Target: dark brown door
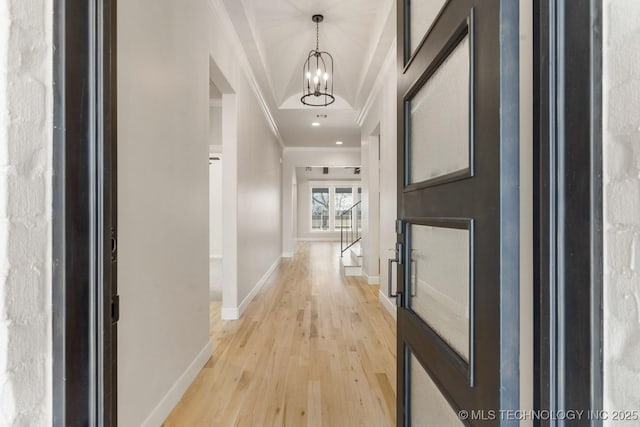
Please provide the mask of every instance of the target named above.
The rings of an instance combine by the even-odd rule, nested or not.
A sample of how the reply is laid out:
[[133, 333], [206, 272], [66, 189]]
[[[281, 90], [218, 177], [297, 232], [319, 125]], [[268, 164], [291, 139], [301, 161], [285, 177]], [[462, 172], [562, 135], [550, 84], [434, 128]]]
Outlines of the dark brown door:
[[398, 426], [507, 425], [518, 423], [505, 411], [519, 408], [519, 275], [518, 0], [398, 0], [398, 6], [398, 211], [396, 259], [398, 264]]

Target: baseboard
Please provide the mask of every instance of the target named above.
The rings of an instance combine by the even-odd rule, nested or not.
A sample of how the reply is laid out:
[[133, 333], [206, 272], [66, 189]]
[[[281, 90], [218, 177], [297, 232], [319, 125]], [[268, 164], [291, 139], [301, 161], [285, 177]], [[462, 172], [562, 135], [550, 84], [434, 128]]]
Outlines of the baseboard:
[[343, 264], [343, 273], [345, 276], [356, 277], [362, 277], [362, 267], [360, 266], [344, 266]]
[[292, 258], [293, 256], [293, 252], [283, 252], [281, 256], [283, 258]]
[[191, 363], [145, 420], [141, 425], [152, 427], [161, 426], [181, 399], [188, 388], [193, 382], [200, 371], [210, 358], [212, 354], [212, 344], [210, 339], [205, 346]]
[[279, 264], [281, 258], [277, 258], [274, 262], [259, 280], [249, 294], [244, 299], [238, 307], [221, 307], [221, 320], [238, 320], [258, 293], [263, 285], [265, 284], [269, 277], [275, 270]]
[[379, 285], [380, 283], [380, 277], [378, 276], [369, 276], [365, 273], [363, 271], [363, 276], [366, 281], [369, 285]]
[[239, 308], [234, 307], [228, 308], [222, 307], [221, 310], [221, 319], [224, 320], [238, 320], [240, 316]]
[[259, 280], [249, 294], [243, 300], [239, 307], [239, 316], [241, 316], [266, 282], [270, 276], [275, 270], [278, 266], [280, 262], [280, 256], [274, 262]]
[[380, 290], [379, 293], [379, 299], [382, 304], [389, 312], [394, 318], [395, 319], [397, 319], [397, 308], [395, 304], [390, 300], [382, 290]]

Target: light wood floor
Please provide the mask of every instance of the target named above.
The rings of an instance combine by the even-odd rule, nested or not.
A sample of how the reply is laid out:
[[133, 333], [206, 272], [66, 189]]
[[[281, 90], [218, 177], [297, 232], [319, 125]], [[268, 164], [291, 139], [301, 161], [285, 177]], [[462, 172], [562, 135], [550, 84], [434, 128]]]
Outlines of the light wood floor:
[[367, 285], [362, 279], [341, 276], [339, 266], [339, 246], [334, 243], [300, 243], [294, 258], [282, 262], [239, 321], [220, 321], [220, 305], [212, 302], [211, 335], [214, 348], [212, 356], [165, 423], [164, 427], [177, 426], [273, 426], [300, 427], [304, 426], [353, 427], [393, 426], [395, 422], [395, 345], [395, 321], [378, 301], [378, 286]]

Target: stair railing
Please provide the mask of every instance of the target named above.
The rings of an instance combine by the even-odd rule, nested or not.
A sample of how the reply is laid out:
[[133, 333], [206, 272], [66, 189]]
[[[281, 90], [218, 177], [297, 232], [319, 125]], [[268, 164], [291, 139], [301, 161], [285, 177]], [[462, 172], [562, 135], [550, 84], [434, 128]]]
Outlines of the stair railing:
[[341, 244], [341, 257], [343, 256], [344, 252], [351, 247], [361, 239], [361, 216], [362, 211], [361, 206], [362, 201], [359, 201], [339, 215], [340, 224]]

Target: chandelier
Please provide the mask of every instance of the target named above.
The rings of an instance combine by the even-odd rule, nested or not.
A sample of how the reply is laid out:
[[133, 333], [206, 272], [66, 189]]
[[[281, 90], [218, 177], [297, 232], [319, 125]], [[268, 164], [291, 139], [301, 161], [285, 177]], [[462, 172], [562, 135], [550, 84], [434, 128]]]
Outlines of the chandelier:
[[316, 48], [310, 52], [305, 62], [303, 69], [303, 96], [300, 98], [302, 103], [309, 106], [326, 106], [332, 104], [335, 100], [333, 93], [333, 58], [328, 52], [320, 51], [319, 46], [319, 24], [324, 19], [323, 15], [313, 15], [312, 20], [316, 25]]

